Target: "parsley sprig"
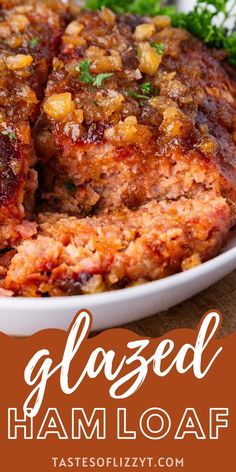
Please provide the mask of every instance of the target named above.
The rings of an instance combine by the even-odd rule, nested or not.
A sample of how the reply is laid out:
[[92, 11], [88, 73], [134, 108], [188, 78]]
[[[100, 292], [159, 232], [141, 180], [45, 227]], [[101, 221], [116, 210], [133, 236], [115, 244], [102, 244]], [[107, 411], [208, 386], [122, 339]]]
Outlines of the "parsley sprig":
[[87, 84], [91, 84], [94, 86], [98, 87], [98, 88], [102, 86], [104, 80], [106, 80], [112, 77], [114, 75], [111, 73], [101, 73], [95, 76], [91, 75], [89, 69], [91, 65], [91, 62], [87, 59], [86, 59], [82, 61], [75, 67], [75, 71], [80, 72], [80, 79], [79, 77], [80, 82]]
[[89, 69], [91, 63], [89, 60], [85, 59], [85, 60], [80, 62], [75, 68], [76, 71], [81, 73], [80, 77], [80, 81], [83, 83], [93, 83], [94, 81], [94, 77], [90, 74]]
[[153, 88], [151, 83], [149, 82], [145, 82], [140, 85], [140, 89], [142, 93], [140, 93], [133, 89], [128, 90], [128, 91], [127, 95], [130, 97], [135, 99], [139, 101], [140, 106], [142, 106], [146, 103], [144, 102], [149, 99], [151, 94], [156, 91]]
[[128, 96], [139, 100], [139, 99], [143, 100], [147, 100], [148, 98], [148, 96], [140, 94], [139, 93], [132, 89], [130, 89], [127, 94], [128, 94]]
[[16, 139], [16, 134], [12, 131], [7, 130], [3, 130], [2, 132], [1, 130], [1, 134], [5, 136], [8, 136], [11, 141]]
[[172, 15], [175, 11], [175, 7], [161, 7], [161, 0], [118, 0], [120, 1], [114, 0], [87, 0], [86, 4], [86, 8], [93, 10], [96, 10], [103, 7], [111, 8], [114, 12], [119, 13], [132, 13], [142, 15], [148, 15], [153, 16], [163, 14], [168, 15]]
[[40, 38], [38, 37], [33, 37], [29, 42], [29, 46], [34, 49], [34, 48], [38, 46], [40, 42]]
[[114, 75], [111, 73], [101, 73], [97, 75], [93, 83], [93, 85], [97, 87], [101, 87], [104, 80], [106, 80], [112, 77]]
[[197, 0], [197, 4], [193, 10], [186, 14], [177, 14], [173, 16], [172, 21], [174, 26], [185, 28], [195, 36], [201, 39], [210, 46], [223, 49], [229, 54], [229, 61], [236, 67], [236, 33], [230, 29], [229, 20], [235, 24], [235, 13], [236, 1], [230, 0], [207, 0], [205, 1]]
[[164, 53], [165, 49], [165, 47], [163, 43], [158, 43], [151, 41], [150, 43], [151, 47], [153, 47], [159, 55], [162, 55]]
[[152, 86], [150, 82], [144, 82], [146, 83], [142, 83], [140, 86], [140, 87], [142, 91], [145, 95], [146, 97], [146, 95], [150, 95], [152, 90]]

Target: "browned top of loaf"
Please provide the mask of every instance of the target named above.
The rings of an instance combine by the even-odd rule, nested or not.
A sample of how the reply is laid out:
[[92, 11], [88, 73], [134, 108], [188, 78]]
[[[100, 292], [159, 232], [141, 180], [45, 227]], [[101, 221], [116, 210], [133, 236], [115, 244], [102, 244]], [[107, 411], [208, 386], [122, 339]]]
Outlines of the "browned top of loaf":
[[[60, 202], [64, 202], [63, 211], [75, 211], [73, 200], [82, 201], [81, 206], [85, 213], [90, 211], [95, 204], [97, 208], [126, 206], [135, 207], [154, 197], [165, 198], [163, 194], [154, 190], [161, 171], [165, 170], [163, 179], [170, 174], [168, 168], [180, 160], [182, 166], [187, 166], [182, 173], [181, 180], [185, 179], [183, 193], [176, 192], [176, 197], [186, 194], [188, 185], [192, 196], [199, 185], [213, 188], [230, 200], [235, 201], [236, 165], [235, 73], [227, 68], [222, 53], [211, 51], [185, 31], [170, 27], [168, 18], [162, 17], [151, 19], [128, 15], [117, 16], [105, 9], [95, 13], [84, 12], [66, 28], [59, 56], [54, 62], [54, 70], [47, 85], [46, 98], [43, 107], [44, 112], [39, 131], [38, 149], [49, 166], [56, 182], [48, 182], [49, 194], [54, 185]], [[81, 82], [81, 75], [76, 66], [86, 59], [90, 61], [90, 72], [95, 78], [102, 73], [111, 73], [111, 77], [104, 80], [100, 86]], [[56, 98], [63, 93], [66, 103], [63, 110], [56, 114], [51, 109], [51, 100]], [[150, 82], [150, 93], [143, 97], [143, 86]], [[62, 187], [66, 188], [69, 178], [69, 191], [62, 192]], [[165, 46], [157, 52], [154, 44]], [[128, 188], [123, 192], [125, 181]], [[201, 181], [204, 172], [207, 178]]]
[[46, 81], [48, 76], [48, 69], [56, 52], [62, 30], [60, 17], [47, 6], [39, 2], [35, 4], [29, 4], [16, 7], [10, 10], [4, 10], [0, 12], [0, 54], [1, 80], [0, 84], [1, 88], [0, 107], [4, 107], [8, 117], [17, 122], [20, 120], [26, 120], [33, 117], [38, 98], [42, 98], [42, 88]]
[[[67, 7], [63, 1], [59, 0], [0, 0], [0, 9], [11, 9], [14, 7], [18, 6], [20, 7], [24, 5], [34, 4], [39, 3], [44, 4], [52, 10], [63, 15], [64, 15], [66, 10], [67, 10]], [[74, 3], [76, 4], [76, 0]]]
[[[61, 33], [62, 20], [58, 14], [39, 2], [35, 4], [30, 2], [27, 4], [21, 5], [9, 10], [4, 8], [0, 9], [0, 211], [1, 225], [0, 246], [10, 238], [10, 232], [6, 218], [19, 218], [19, 220], [24, 216], [23, 201], [29, 166], [34, 163], [34, 153], [31, 143], [29, 121], [36, 118], [39, 100], [42, 96], [44, 86], [48, 76], [48, 71], [56, 51]], [[29, 191], [33, 192], [35, 185], [35, 174], [30, 174], [31, 182], [29, 182]], [[10, 222], [11, 229], [15, 226], [14, 232], [17, 233], [17, 222]]]

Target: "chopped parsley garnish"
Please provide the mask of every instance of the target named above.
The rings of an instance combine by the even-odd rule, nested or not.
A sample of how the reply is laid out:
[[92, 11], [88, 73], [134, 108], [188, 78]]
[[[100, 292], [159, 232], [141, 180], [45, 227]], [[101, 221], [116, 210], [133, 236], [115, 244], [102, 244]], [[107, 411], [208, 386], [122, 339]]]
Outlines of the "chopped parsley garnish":
[[40, 38], [39, 37], [35, 37], [33, 38], [29, 41], [29, 45], [32, 49], [33, 48], [37, 47], [40, 42]]
[[33, 76], [35, 73], [35, 71], [33, 66], [31, 65], [30, 64], [29, 69], [30, 72]]
[[94, 77], [90, 74], [89, 69], [90, 65], [91, 67], [91, 63], [88, 59], [84, 59], [86, 60], [80, 62], [75, 68], [76, 71], [81, 73], [80, 78], [80, 82], [85, 83], [93, 83], [94, 81]]
[[103, 81], [108, 79], [112, 77], [114, 75], [111, 73], [101, 73], [97, 75], [93, 83], [93, 85], [97, 87], [101, 87]]
[[10, 140], [14, 140], [16, 139], [16, 135], [15, 133], [11, 131], [4, 130], [0, 132], [2, 133], [0, 134], [4, 135], [9, 136]]
[[68, 192], [72, 194], [75, 193], [76, 189], [76, 185], [72, 182], [74, 181], [69, 181], [65, 183], [65, 187]]
[[150, 41], [150, 45], [156, 50], [159, 55], [162, 55], [164, 53], [165, 49], [165, 48], [164, 44], [160, 43], [156, 43], [152, 41], [151, 43]]
[[141, 84], [140, 89], [141, 87], [142, 92], [146, 95], [150, 95], [152, 87], [150, 82], [146, 82], [146, 83]]
[[148, 96], [137, 93], [135, 90], [130, 89], [128, 92], [128, 96], [129, 96], [136, 99], [147, 100], [149, 97]]
[[152, 94], [155, 95], [156, 95], [156, 91], [155, 87], [152, 87], [152, 84], [149, 82], [145, 82], [140, 85], [140, 89], [142, 93], [143, 94], [139, 93], [133, 89], [130, 89], [127, 94], [128, 96], [133, 98], [139, 100], [139, 104], [142, 106], [144, 106], [146, 100], [148, 100]]
[[89, 84], [89, 83], [98, 88], [102, 86], [103, 81], [113, 76], [113, 74], [111, 73], [101, 73], [95, 76], [91, 76], [89, 69], [91, 65], [91, 63], [88, 59], [84, 59], [86, 60], [80, 62], [75, 68], [75, 70], [81, 73], [80, 78], [80, 82]]

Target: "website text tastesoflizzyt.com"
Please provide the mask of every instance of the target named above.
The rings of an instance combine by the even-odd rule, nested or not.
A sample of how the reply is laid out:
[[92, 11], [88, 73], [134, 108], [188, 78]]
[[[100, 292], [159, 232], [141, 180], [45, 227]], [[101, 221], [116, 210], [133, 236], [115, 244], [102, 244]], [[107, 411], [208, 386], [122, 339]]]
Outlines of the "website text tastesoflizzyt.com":
[[80, 469], [89, 468], [99, 468], [104, 469], [115, 468], [119, 469], [130, 468], [142, 469], [143, 468], [168, 468], [172, 469], [183, 468], [185, 462], [183, 457], [178, 457], [180, 458], [170, 456], [168, 457], [139, 457], [141, 456], [133, 457], [89, 457], [83, 456], [85, 457], [51, 457], [51, 463], [54, 468], [76, 468]]

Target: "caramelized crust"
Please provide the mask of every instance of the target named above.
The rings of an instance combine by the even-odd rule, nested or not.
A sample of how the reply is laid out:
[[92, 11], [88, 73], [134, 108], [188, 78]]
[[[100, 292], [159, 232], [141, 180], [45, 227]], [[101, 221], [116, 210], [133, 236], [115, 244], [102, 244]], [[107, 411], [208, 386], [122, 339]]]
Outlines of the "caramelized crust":
[[0, 9], [11, 9], [17, 6], [21, 8], [23, 6], [31, 4], [34, 5], [38, 3], [45, 4], [50, 10], [60, 14], [63, 18], [65, 17], [65, 13], [67, 10], [66, 3], [71, 3], [69, 2], [63, 2], [63, 0], [0, 0]]
[[34, 120], [38, 106], [38, 100], [42, 98], [43, 94], [43, 89], [48, 77], [48, 71], [58, 47], [62, 30], [62, 20], [59, 15], [51, 10], [40, 2], [29, 2], [28, 4], [16, 7], [10, 10], [5, 10], [0, 13], [0, 55], [1, 77], [1, 99], [0, 106], [4, 108], [3, 111], [7, 117], [17, 122], [21, 121]]
[[[235, 82], [224, 69], [224, 64], [204, 47], [201, 42], [192, 38], [187, 32], [167, 26], [157, 18], [153, 20], [128, 15], [115, 17], [113, 13], [105, 9], [96, 13], [83, 12], [65, 29], [59, 56], [54, 62], [54, 69], [48, 83], [40, 121], [37, 130], [37, 150], [43, 167], [42, 198], [51, 209], [77, 215], [94, 213], [106, 208], [114, 209], [126, 206], [133, 209], [153, 199], [176, 199], [182, 196], [194, 197], [204, 190], [213, 190], [216, 195], [226, 196], [233, 207], [235, 199], [236, 159]], [[78, 70], [86, 64], [90, 64], [87, 76]], [[99, 83], [100, 74], [110, 74]]]
[[36, 119], [38, 112], [38, 104], [43, 94], [43, 90], [53, 58], [57, 50], [59, 39], [61, 34], [62, 20], [59, 15], [40, 3], [31, 2], [8, 10], [4, 9], [0, 10], [0, 249], [7, 247], [23, 236], [30, 237], [35, 231], [35, 224], [30, 225], [22, 220], [29, 216], [34, 200], [34, 195], [37, 185], [37, 173], [32, 167], [35, 163], [35, 154], [33, 149], [31, 137], [30, 122]]

